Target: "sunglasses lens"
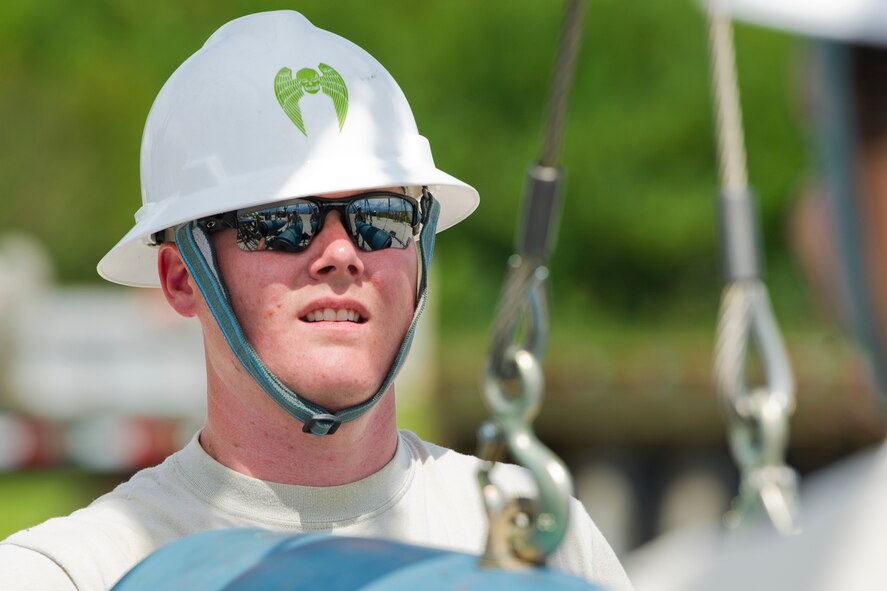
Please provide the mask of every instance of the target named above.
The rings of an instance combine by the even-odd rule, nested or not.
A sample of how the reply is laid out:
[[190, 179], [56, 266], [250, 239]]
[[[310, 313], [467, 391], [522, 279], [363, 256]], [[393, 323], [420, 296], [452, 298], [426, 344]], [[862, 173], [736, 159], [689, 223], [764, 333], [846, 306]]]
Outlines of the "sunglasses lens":
[[237, 213], [237, 243], [241, 250], [249, 251], [266, 250], [277, 250], [287, 252], [298, 252], [307, 248], [316, 231], [319, 218], [319, 207], [309, 201], [301, 201], [272, 208]]
[[373, 251], [389, 248], [406, 248], [410, 243], [417, 214], [414, 203], [406, 199], [395, 196], [375, 196], [357, 199], [349, 203], [346, 211], [356, 244], [364, 251]]
[[362, 251], [373, 251], [389, 248], [406, 248], [410, 243], [418, 217], [416, 206], [413, 201], [396, 195], [373, 194], [344, 202], [326, 202], [322, 200], [299, 199], [271, 208], [238, 211], [236, 215], [237, 243], [240, 249], [246, 251], [273, 250], [288, 252], [299, 252], [306, 249], [322, 225], [322, 218], [332, 209], [343, 211], [346, 225], [353, 241]]

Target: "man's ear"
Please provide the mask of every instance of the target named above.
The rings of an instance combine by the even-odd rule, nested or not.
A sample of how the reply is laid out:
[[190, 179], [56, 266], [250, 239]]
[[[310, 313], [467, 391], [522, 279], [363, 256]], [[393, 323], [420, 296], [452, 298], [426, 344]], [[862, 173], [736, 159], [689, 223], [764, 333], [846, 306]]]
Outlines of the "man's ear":
[[186, 317], [192, 317], [196, 315], [199, 296], [191, 279], [190, 274], [176, 246], [171, 243], [165, 243], [160, 246], [158, 257], [158, 271], [161, 288], [170, 306], [179, 314]]

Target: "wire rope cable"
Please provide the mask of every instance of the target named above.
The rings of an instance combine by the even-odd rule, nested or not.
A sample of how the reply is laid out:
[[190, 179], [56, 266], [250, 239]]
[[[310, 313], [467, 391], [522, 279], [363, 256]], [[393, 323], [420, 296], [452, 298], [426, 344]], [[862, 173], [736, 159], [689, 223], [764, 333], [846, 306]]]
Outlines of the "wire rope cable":
[[[715, 384], [727, 424], [730, 450], [741, 473], [740, 491], [725, 519], [727, 525], [737, 527], [748, 515], [763, 512], [779, 532], [792, 534], [798, 530], [797, 475], [785, 462], [789, 431], [789, 420], [795, 407], [794, 381], [785, 347], [775, 319], [763, 275], [758, 218], [753, 195], [748, 185], [747, 168], [731, 21], [724, 14], [722, 0], [711, 0], [707, 10], [713, 98], [721, 191], [718, 199], [725, 281], [719, 313], [715, 344]], [[747, 383], [747, 363], [753, 341], [765, 374], [764, 385], [752, 388]]]
[[719, 0], [713, 0], [708, 13], [709, 18], [708, 35], [711, 59], [711, 73], [713, 84], [713, 92], [719, 169], [722, 187], [729, 193], [738, 193], [747, 189], [748, 184], [745, 147], [738, 87], [732, 27], [728, 18], [723, 15]]
[[563, 137], [568, 101], [574, 80], [578, 55], [581, 44], [582, 25], [587, 4], [584, 0], [571, 0], [567, 6], [555, 66], [545, 134], [539, 160], [540, 166], [556, 166]]

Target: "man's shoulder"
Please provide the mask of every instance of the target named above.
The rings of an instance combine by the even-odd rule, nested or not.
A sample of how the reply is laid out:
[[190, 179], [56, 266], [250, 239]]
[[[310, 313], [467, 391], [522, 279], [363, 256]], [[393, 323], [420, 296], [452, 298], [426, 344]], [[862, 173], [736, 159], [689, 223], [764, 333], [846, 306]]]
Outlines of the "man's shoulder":
[[136, 522], [123, 511], [112, 511], [107, 504], [88, 506], [67, 516], [53, 518], [33, 527], [15, 533], [0, 543], [0, 550], [15, 549], [20, 553], [24, 551], [43, 557], [44, 566], [34, 572], [26, 572], [21, 575], [31, 577], [56, 576], [52, 571], [63, 571], [77, 588], [108, 588], [134, 564], [153, 549], [143, 538]]
[[130, 515], [132, 505], [139, 504], [149, 499], [157, 499], [159, 490], [168, 486], [172, 469], [169, 465], [173, 462], [172, 456], [161, 464], [140, 471], [108, 492], [97, 498], [87, 506], [77, 510], [69, 515], [50, 519], [37, 526], [19, 532], [4, 541], [47, 532], [60, 533], [66, 528], [77, 530], [94, 522], [113, 523], [118, 519], [124, 519]]
[[31, 550], [9, 544], [0, 545], [0, 589], [7, 591], [29, 591], [46, 589], [56, 591], [76, 591], [76, 586], [63, 568], [44, 555]]
[[177, 505], [171, 501], [182, 485], [176, 485], [172, 464], [176, 460], [172, 457], [161, 464], [141, 471], [111, 491], [98, 498], [89, 505], [66, 516], [52, 518], [40, 524], [13, 534], [0, 542], [0, 546], [12, 546], [25, 549], [41, 554], [64, 569], [79, 586], [85, 582], [111, 585], [126, 569], [159, 546], [176, 537], [176, 517], [168, 513]]
[[399, 432], [399, 437], [400, 443], [405, 445], [414, 459], [424, 463], [427, 462], [449, 462], [463, 464], [467, 466], [478, 461], [475, 457], [461, 453], [456, 451], [422, 439], [412, 431], [401, 429]]
[[[401, 441], [408, 446], [414, 459], [426, 470], [440, 470], [448, 473], [450, 477], [459, 477], [470, 479], [473, 487], [477, 487], [476, 476], [482, 462], [479, 458], [423, 440], [411, 431], [400, 430]], [[504, 487], [515, 492], [534, 491], [534, 487], [529, 471], [520, 466], [502, 462], [498, 462], [493, 469], [493, 478]]]

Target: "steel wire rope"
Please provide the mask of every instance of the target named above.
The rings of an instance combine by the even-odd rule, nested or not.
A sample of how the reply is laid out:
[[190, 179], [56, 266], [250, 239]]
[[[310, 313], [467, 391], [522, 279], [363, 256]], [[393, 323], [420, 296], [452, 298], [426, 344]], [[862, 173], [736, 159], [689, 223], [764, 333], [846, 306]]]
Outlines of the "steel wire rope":
[[555, 65], [551, 96], [549, 102], [547, 124], [539, 160], [541, 166], [556, 166], [563, 137], [568, 101], [572, 88], [581, 40], [582, 25], [586, 7], [586, 1], [569, 1], [566, 10], [561, 38]]
[[[716, 334], [714, 371], [716, 386], [728, 427], [730, 448], [741, 473], [740, 493], [725, 520], [729, 525], [738, 525], [746, 515], [761, 507], [777, 530], [788, 534], [797, 530], [797, 476], [785, 462], [789, 419], [794, 409], [794, 383], [786, 352], [772, 310], [766, 286], [762, 280], [757, 215], [748, 182], [732, 27], [720, 0], [711, 0], [707, 11], [712, 84], [721, 192], [719, 203], [725, 278]], [[764, 386], [750, 390], [746, 382], [749, 343], [753, 338], [762, 361], [766, 378]]]

